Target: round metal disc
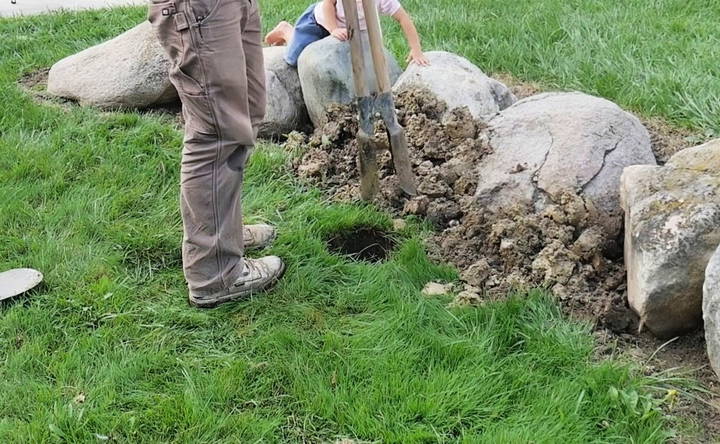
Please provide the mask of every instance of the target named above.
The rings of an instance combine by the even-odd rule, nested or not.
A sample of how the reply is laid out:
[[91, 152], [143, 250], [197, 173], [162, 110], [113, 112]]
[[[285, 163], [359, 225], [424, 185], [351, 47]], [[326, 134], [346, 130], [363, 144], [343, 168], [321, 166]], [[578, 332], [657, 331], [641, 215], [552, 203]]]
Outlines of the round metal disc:
[[0, 273], [0, 301], [17, 296], [37, 286], [43, 279], [43, 275], [39, 271], [32, 269], [14, 269]]

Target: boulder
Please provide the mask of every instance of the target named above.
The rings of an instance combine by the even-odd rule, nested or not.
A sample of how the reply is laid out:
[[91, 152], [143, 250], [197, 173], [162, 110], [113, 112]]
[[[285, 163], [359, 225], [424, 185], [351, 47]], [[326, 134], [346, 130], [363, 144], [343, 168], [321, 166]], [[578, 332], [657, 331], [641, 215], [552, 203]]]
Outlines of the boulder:
[[541, 210], [569, 193], [580, 195], [592, 207], [593, 223], [602, 226], [610, 237], [618, 235], [622, 226], [622, 212], [619, 200], [620, 177], [624, 167], [639, 164], [656, 164], [647, 130], [635, 116], [626, 112], [610, 101], [580, 93], [545, 93], [524, 99], [504, 110], [489, 121], [489, 143], [493, 150], [478, 166], [479, 181], [475, 197], [481, 206], [491, 212], [515, 208]]
[[292, 131], [304, 128], [309, 122], [308, 116], [303, 97], [300, 81], [297, 70], [286, 63], [284, 59], [286, 47], [277, 46], [263, 48], [266, 76], [267, 98], [267, 108], [265, 118], [259, 129], [259, 136], [266, 138], [279, 138]]
[[58, 61], [50, 70], [48, 81], [48, 92], [53, 95], [77, 101], [83, 105], [96, 106], [105, 109], [128, 108], [142, 108], [177, 101], [178, 96], [168, 77], [169, 62], [154, 32], [150, 23], [146, 21], [115, 38]]
[[517, 99], [504, 84], [487, 76], [482, 70], [465, 58], [448, 52], [440, 51], [433, 51], [425, 53], [431, 64], [427, 66], [411, 64], [394, 85], [394, 92], [399, 93], [405, 90], [419, 88], [428, 90], [448, 105], [448, 112], [460, 107], [467, 106], [473, 116], [478, 119], [487, 120], [499, 112], [515, 103]]
[[712, 256], [705, 272], [705, 279], [703, 293], [703, 314], [708, 357], [715, 372], [720, 378], [720, 248], [718, 248]]
[[683, 150], [671, 158], [665, 166], [634, 166], [624, 169], [621, 180], [621, 200], [625, 213], [625, 259], [628, 276], [628, 295], [630, 306], [641, 317], [641, 323], [659, 338], [668, 338], [692, 330], [700, 325], [702, 318], [703, 284], [707, 265], [720, 242], [720, 139], [698, 147]]
[[[353, 102], [355, 96], [350, 51], [350, 45], [348, 41], [342, 42], [330, 36], [308, 46], [302, 53], [298, 62], [298, 71], [306, 106], [311, 120], [316, 127], [322, 126], [326, 119], [325, 112], [327, 105], [334, 103], [341, 104], [349, 104]], [[377, 90], [373, 67], [371, 59], [367, 34], [363, 31], [362, 36], [365, 52], [365, 69], [367, 78], [367, 83], [372, 90]], [[391, 83], [395, 83], [402, 72], [394, 56], [385, 50], [389, 68]]]

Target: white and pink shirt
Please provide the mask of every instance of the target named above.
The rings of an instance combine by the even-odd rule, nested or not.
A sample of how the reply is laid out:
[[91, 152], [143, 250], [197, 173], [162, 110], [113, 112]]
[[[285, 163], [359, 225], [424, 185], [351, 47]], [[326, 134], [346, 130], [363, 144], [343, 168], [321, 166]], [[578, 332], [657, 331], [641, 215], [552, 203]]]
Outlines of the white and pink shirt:
[[[378, 10], [381, 15], [392, 16], [402, 7], [398, 0], [376, 0], [376, 3]], [[336, 0], [336, 7], [335, 5], [337, 23], [340, 28], [347, 28], [343, 4], [342, 0]], [[316, 20], [319, 24], [327, 29], [328, 28], [327, 21], [324, 15], [323, 6], [323, 2], [319, 2], [316, 6], [314, 12]], [[357, 0], [360, 25], [361, 30], [366, 30], [366, 24], [361, 0]]]

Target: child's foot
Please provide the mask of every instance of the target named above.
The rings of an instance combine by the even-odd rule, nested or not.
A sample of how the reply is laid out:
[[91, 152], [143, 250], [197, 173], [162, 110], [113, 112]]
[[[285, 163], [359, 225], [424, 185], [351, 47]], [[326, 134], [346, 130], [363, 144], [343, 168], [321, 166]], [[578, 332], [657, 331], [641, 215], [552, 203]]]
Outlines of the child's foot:
[[294, 29], [293, 25], [292, 25], [286, 21], [282, 21], [265, 37], [265, 41], [268, 45], [273, 46], [278, 46], [286, 44], [291, 40]]

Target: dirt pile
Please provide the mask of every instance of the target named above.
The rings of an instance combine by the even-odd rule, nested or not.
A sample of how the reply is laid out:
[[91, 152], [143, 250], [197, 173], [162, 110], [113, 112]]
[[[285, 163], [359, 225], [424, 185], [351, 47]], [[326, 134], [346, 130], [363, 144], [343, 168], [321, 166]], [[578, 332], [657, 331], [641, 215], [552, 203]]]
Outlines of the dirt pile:
[[[551, 288], [568, 310], [577, 316], [595, 321], [615, 331], [625, 331], [637, 325], [625, 302], [625, 274], [618, 240], [609, 238], [602, 228], [592, 223], [594, 210], [581, 198], [572, 194], [561, 195], [554, 204], [540, 211], [528, 212], [526, 208], [507, 208], [500, 214], [486, 213], [473, 199], [477, 184], [476, 166], [482, 157], [491, 152], [485, 124], [472, 118], [465, 108], [446, 113], [446, 105], [422, 90], [410, 90], [396, 97], [399, 120], [406, 130], [411, 159], [418, 179], [418, 196], [409, 200], [400, 190], [393, 174], [389, 150], [379, 156], [381, 191], [376, 201], [379, 205], [399, 215], [414, 215], [426, 218], [436, 226], [438, 233], [430, 239], [432, 255], [459, 267], [466, 285], [455, 304], [480, 303], [484, 300], [504, 297], [513, 289], [543, 285]], [[336, 106], [328, 110], [328, 123], [308, 137], [296, 135], [287, 141], [302, 153], [292, 164], [298, 175], [327, 190], [338, 200], [356, 200], [358, 195], [358, 173], [355, 135], [357, 130], [356, 113], [351, 106]], [[381, 145], [388, 148], [387, 138], [380, 123], [376, 128], [376, 138]]]

